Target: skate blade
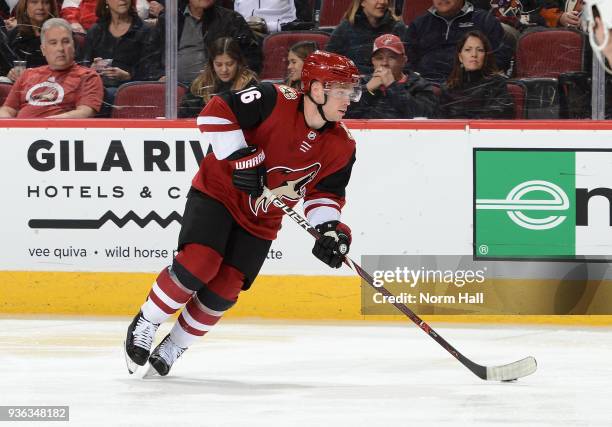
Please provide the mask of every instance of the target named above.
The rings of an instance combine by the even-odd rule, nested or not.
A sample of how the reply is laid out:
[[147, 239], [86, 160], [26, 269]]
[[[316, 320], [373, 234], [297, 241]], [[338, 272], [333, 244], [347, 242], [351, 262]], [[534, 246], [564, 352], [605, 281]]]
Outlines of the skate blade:
[[130, 375], [134, 374], [137, 370], [139, 366], [139, 365], [134, 362], [128, 355], [125, 349], [126, 345], [125, 340], [123, 343], [123, 350], [124, 356], [126, 363], [127, 368]]
[[161, 378], [161, 377], [157, 371], [151, 364], [147, 364], [147, 369], [143, 376], [141, 377], [144, 379], [148, 379]]

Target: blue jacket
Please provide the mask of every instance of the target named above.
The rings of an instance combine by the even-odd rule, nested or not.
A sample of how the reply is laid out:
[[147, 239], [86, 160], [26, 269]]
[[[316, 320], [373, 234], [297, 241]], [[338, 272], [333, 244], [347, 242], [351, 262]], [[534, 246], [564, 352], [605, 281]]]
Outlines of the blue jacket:
[[380, 25], [376, 28], [372, 27], [360, 7], [355, 16], [354, 25], [351, 25], [347, 20], [343, 20], [334, 30], [326, 47], [327, 51], [344, 55], [354, 61], [361, 74], [367, 75], [373, 72], [371, 57], [374, 40], [382, 34], [391, 33], [398, 35], [404, 41], [406, 26], [400, 21], [395, 21], [388, 11], [381, 19]]
[[464, 6], [454, 18], [447, 19], [438, 15], [433, 7], [429, 9], [427, 13], [416, 18], [407, 30], [407, 56], [411, 69], [420, 73], [426, 79], [440, 83], [446, 80], [453, 66], [455, 60], [456, 44], [464, 33], [473, 30], [480, 30], [487, 36], [493, 49], [497, 64], [500, 70], [504, 71], [508, 69], [513, 52], [511, 47], [503, 42], [504, 31], [499, 21], [489, 12], [474, 8], [471, 3], [465, 2]]

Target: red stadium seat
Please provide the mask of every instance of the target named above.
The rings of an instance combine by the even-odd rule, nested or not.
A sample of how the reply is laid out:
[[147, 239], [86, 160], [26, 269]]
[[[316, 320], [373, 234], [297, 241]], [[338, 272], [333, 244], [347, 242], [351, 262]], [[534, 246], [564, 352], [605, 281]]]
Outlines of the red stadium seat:
[[415, 18], [426, 13], [429, 8], [432, 7], [432, 0], [404, 0], [402, 12], [402, 18], [405, 24], [408, 25], [413, 22]]
[[514, 119], [525, 119], [525, 94], [526, 88], [519, 82], [507, 82], [507, 89], [509, 93], [513, 99], [514, 103]]
[[342, 18], [342, 17], [351, 4], [353, 0], [322, 0], [321, 10], [319, 16], [319, 27], [325, 27], [334, 26], [338, 25]]
[[0, 106], [3, 104], [10, 91], [12, 87], [12, 84], [3, 82], [0, 82]]
[[325, 49], [330, 37], [328, 33], [313, 31], [296, 31], [294, 32], [280, 32], [269, 35], [264, 39], [263, 46], [264, 63], [262, 72], [259, 77], [263, 80], [280, 80], [284, 79], [287, 73], [287, 57], [289, 48], [294, 44], [301, 41], [313, 41], [317, 43], [319, 49]]
[[[163, 82], [130, 82], [122, 85], [117, 89], [111, 116], [113, 118], [150, 118], [163, 117], [165, 114], [165, 92], [166, 84]], [[188, 90], [183, 86], [179, 85], [177, 89], [177, 105]]]
[[567, 29], [549, 29], [525, 33], [519, 38], [516, 55], [515, 78], [521, 78], [540, 77], [557, 78], [560, 73], [579, 71], [583, 71], [585, 44], [585, 36], [578, 31]]

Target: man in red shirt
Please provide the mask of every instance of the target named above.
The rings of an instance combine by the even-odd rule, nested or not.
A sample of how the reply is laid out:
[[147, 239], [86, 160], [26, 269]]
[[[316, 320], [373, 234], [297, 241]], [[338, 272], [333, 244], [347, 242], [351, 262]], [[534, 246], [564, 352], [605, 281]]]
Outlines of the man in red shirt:
[[[148, 360], [155, 372], [165, 376], [174, 362], [195, 339], [210, 330], [228, 309], [236, 303], [240, 291], [248, 289], [257, 275], [280, 228], [283, 212], [261, 195], [265, 185], [291, 207], [304, 198], [304, 211], [309, 221], [323, 236], [315, 242], [313, 254], [331, 267], [339, 269], [350, 244], [350, 229], [339, 220], [345, 200], [345, 191], [355, 159], [355, 143], [347, 129], [340, 123], [351, 101], [358, 101], [361, 94], [358, 71], [352, 60], [340, 55], [317, 51], [305, 59], [302, 74], [304, 94], [287, 86], [264, 83], [236, 92], [229, 92], [213, 97], [196, 120], [200, 130], [208, 136], [212, 150], [205, 158], [192, 182], [179, 237], [178, 252], [171, 265], [160, 273], [140, 311], [128, 328], [125, 345], [126, 359], [130, 373]], [[169, 335], [149, 354], [158, 325], [185, 306]]]
[[94, 70], [77, 65], [74, 61], [74, 43], [70, 26], [64, 19], [52, 18], [45, 22], [41, 30], [41, 50], [47, 61], [48, 65], [25, 70], [14, 84], [4, 104], [0, 109], [0, 118], [37, 118], [41, 117], [52, 118], [81, 118], [92, 117], [100, 108], [103, 97], [103, 87], [101, 79]]

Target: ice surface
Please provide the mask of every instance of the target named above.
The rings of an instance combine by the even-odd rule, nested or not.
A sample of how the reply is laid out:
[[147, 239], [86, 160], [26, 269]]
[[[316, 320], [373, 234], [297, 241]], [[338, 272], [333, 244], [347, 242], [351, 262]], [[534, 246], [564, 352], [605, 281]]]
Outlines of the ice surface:
[[[485, 382], [476, 377], [409, 321], [404, 324], [371, 323], [315, 324], [253, 321], [224, 321], [183, 355], [166, 378], [147, 380], [128, 375], [120, 346], [130, 319], [1, 319], [0, 324], [0, 405], [70, 405], [70, 422], [52, 425], [97, 426], [441, 426], [612, 426], [612, 330], [608, 328], [588, 328], [537, 326], [477, 326], [433, 325], [442, 336], [477, 363], [494, 365], [511, 362], [532, 354], [540, 364], [535, 374], [513, 383]], [[161, 340], [170, 327], [170, 322], [161, 327], [156, 340]]]

